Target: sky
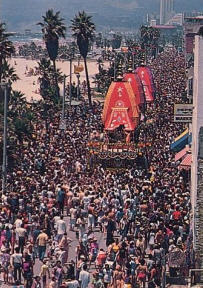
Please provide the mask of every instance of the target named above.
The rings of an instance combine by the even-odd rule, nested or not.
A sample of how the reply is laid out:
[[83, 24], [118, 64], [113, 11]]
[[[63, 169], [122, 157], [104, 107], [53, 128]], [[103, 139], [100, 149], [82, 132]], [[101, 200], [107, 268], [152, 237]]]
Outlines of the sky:
[[[65, 18], [67, 26], [70, 21], [79, 10], [83, 10], [92, 15], [97, 25], [101, 27], [106, 25], [110, 28], [111, 25], [116, 26], [128, 25], [129, 24], [136, 25], [145, 20], [147, 13], [159, 14], [159, 0], [0, 0], [0, 20], [6, 22], [9, 31], [22, 31], [26, 29], [37, 30], [36, 23], [41, 20], [41, 16], [50, 8], [61, 11], [61, 15]], [[203, 10], [203, 0], [174, 0], [175, 4], [175, 8], [177, 12], [189, 11], [198, 11]]]

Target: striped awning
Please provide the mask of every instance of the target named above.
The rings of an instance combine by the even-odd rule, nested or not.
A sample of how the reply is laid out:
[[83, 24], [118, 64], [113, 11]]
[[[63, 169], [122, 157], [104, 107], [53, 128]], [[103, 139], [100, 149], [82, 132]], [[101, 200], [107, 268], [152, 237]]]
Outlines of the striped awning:
[[175, 158], [175, 162], [179, 161], [181, 159], [186, 155], [189, 150], [189, 147], [185, 147], [185, 148], [180, 151], [181, 152], [176, 153]]
[[179, 167], [180, 169], [184, 169], [189, 170], [191, 168], [192, 158], [192, 154], [187, 154], [183, 160], [180, 164]]
[[188, 129], [187, 129], [177, 137], [175, 138], [173, 143], [170, 144], [170, 149], [173, 151], [179, 152], [180, 151], [188, 144], [190, 144], [191, 140], [191, 137]]

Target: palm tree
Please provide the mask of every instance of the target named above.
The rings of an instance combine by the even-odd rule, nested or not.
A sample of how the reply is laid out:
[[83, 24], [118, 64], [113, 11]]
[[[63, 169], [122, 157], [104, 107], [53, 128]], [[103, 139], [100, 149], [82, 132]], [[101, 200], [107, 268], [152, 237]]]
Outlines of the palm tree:
[[22, 105], [22, 104], [25, 105], [26, 103], [26, 98], [24, 94], [20, 91], [18, 91], [14, 90], [13, 92], [12, 90], [11, 97], [11, 103], [9, 104], [16, 106], [16, 107]]
[[[9, 39], [10, 34], [5, 32], [7, 31], [6, 30], [5, 23], [0, 23], [0, 83], [2, 82], [3, 78], [3, 73], [5, 73], [4, 69], [6, 64], [5, 63], [7, 58], [10, 58], [11, 56], [15, 51], [14, 47], [12, 43]], [[0, 101], [1, 103], [4, 97], [2, 88], [0, 86]], [[5, 78], [4, 80], [6, 80]]]
[[11, 84], [16, 81], [20, 79], [19, 78], [14, 67], [13, 67], [5, 60], [3, 63], [1, 69], [2, 67], [2, 76], [1, 74], [2, 80], [3, 80], [8, 83]]
[[[10, 84], [9, 92], [8, 94], [10, 95], [11, 89], [11, 84], [19, 79], [18, 75], [17, 75], [14, 67], [13, 67], [4, 59], [3, 63], [0, 67], [1, 67], [1, 81], [3, 80], [5, 82]], [[0, 88], [0, 102], [2, 102], [4, 98], [4, 94], [3, 89]], [[10, 96], [8, 97], [8, 101], [10, 100]]]
[[95, 25], [91, 20], [92, 16], [88, 16], [84, 11], [78, 13], [78, 15], [75, 15], [75, 18], [71, 20], [72, 23], [70, 27], [73, 33], [73, 36], [77, 39], [77, 43], [80, 53], [83, 58], [85, 67], [86, 79], [88, 91], [88, 97], [90, 108], [92, 105], [91, 96], [91, 92], [89, 79], [87, 65], [87, 56], [90, 43], [93, 39], [95, 30]]
[[66, 27], [65, 26], [63, 22], [65, 20], [62, 18], [60, 18], [60, 13], [59, 11], [55, 13], [54, 13], [53, 9], [51, 9], [47, 11], [45, 16], [42, 16], [43, 22], [36, 23], [42, 27], [43, 38], [45, 42], [49, 57], [53, 62], [54, 69], [55, 73], [55, 82], [57, 94], [58, 97], [59, 95], [59, 91], [57, 78], [56, 71], [56, 59], [58, 55], [59, 43], [59, 38], [65, 38]]
[[2, 66], [8, 57], [9, 59], [11, 56], [15, 51], [13, 44], [9, 39], [10, 34], [8, 33], [6, 33], [5, 23], [0, 23], [0, 83], [2, 80], [2, 78], [3, 68]]
[[[56, 69], [55, 71], [53, 65], [51, 65], [51, 61], [46, 59], [47, 58], [43, 58], [37, 63], [38, 65], [39, 66], [35, 67], [37, 72], [39, 76], [38, 81], [39, 79], [40, 85], [40, 93], [42, 97], [46, 100], [55, 100], [55, 92], [54, 94], [55, 88], [54, 90], [55, 80], [55, 76], [57, 79], [57, 83], [62, 83], [63, 81], [63, 77], [61, 72], [60, 69]], [[56, 99], [57, 101], [58, 99], [58, 98]]]

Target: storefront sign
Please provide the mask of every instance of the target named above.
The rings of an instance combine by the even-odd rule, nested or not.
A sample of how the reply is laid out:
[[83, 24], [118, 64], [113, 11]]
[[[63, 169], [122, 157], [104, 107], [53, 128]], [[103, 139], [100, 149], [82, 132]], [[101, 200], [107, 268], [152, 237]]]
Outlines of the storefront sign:
[[192, 123], [193, 106], [192, 104], [175, 104], [174, 107], [174, 122], [187, 123]]

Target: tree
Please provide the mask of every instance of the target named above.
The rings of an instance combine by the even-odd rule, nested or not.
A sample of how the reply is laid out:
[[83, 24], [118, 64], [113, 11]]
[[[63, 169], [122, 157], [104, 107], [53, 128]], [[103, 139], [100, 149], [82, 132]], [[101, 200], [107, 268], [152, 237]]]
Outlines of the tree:
[[55, 76], [57, 79], [57, 83], [62, 83], [63, 81], [63, 77], [61, 72], [60, 69], [54, 69], [53, 65], [51, 65], [51, 61], [46, 59], [47, 58], [43, 58], [38, 62], [38, 66], [36, 67], [35, 67], [37, 72], [40, 77], [38, 78], [40, 83], [40, 94], [43, 98], [45, 100], [56, 102], [58, 101], [58, 97], [56, 98], [55, 80]]
[[87, 56], [90, 43], [92, 40], [94, 36], [95, 30], [95, 25], [92, 21], [92, 16], [88, 16], [84, 11], [77, 13], [79, 14], [75, 16], [75, 18], [71, 20], [72, 23], [70, 27], [73, 33], [73, 36], [76, 38], [78, 47], [81, 55], [83, 57], [85, 69], [87, 86], [88, 90], [88, 98], [90, 107], [92, 106], [91, 93], [89, 78], [87, 64]]
[[6, 60], [3, 63], [1, 69], [2, 67], [2, 76], [1, 74], [2, 80], [3, 80], [8, 83], [11, 84], [16, 81], [19, 80], [18, 74], [17, 76], [14, 66], [13, 68]]
[[[5, 73], [4, 69], [6, 68], [7, 64], [5, 63], [7, 58], [10, 58], [11, 56], [15, 51], [13, 44], [9, 39], [10, 34], [8, 33], [6, 33], [6, 28], [5, 23], [0, 23], [0, 84], [2, 81], [7, 79], [3, 79], [3, 73]], [[0, 86], [0, 102], [2, 102], [4, 97], [4, 93], [2, 88]]]
[[121, 46], [122, 40], [122, 36], [118, 34], [114, 34], [113, 36], [112, 43], [112, 49], [119, 49]]
[[2, 80], [2, 76], [3, 70], [2, 66], [6, 60], [6, 59], [11, 57], [11, 56], [15, 51], [13, 44], [9, 39], [10, 34], [8, 33], [6, 33], [5, 23], [0, 23], [0, 83]]
[[56, 66], [56, 59], [58, 55], [59, 43], [59, 38], [65, 38], [66, 27], [65, 26], [63, 22], [65, 20], [62, 18], [60, 18], [60, 13], [59, 11], [55, 13], [54, 13], [53, 9], [51, 9], [47, 11], [45, 16], [42, 16], [44, 22], [40, 22], [36, 25], [40, 25], [42, 27], [43, 39], [44, 39], [47, 50], [49, 57], [53, 63], [53, 65], [55, 73], [55, 82], [57, 94], [58, 98], [59, 96], [59, 91], [57, 78], [56, 71], [57, 73]]
[[156, 53], [156, 51], [158, 47], [158, 41], [160, 37], [160, 33], [158, 29], [153, 27], [141, 26], [140, 31], [141, 37], [142, 49], [145, 49], [147, 52], [147, 48], [148, 46], [151, 50], [151, 53], [153, 53], [155, 57]]

